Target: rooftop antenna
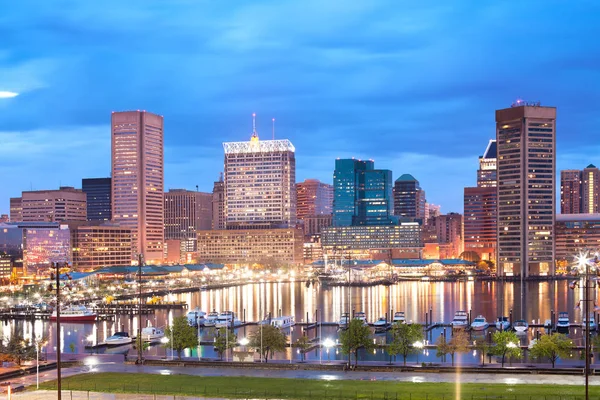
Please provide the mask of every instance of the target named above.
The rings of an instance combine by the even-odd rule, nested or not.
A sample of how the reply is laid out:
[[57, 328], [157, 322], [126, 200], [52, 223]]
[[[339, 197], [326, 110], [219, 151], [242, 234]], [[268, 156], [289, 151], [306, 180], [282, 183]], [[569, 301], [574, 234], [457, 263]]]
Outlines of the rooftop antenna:
[[272, 121], [272, 139], [275, 140], [275, 118], [273, 118]]

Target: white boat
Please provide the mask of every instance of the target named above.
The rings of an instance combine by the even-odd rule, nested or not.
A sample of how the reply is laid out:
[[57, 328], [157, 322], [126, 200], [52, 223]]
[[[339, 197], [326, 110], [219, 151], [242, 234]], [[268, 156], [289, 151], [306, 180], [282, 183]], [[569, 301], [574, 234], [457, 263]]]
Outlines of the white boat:
[[394, 313], [393, 322], [396, 323], [394, 322], [406, 323], [405, 314], [403, 311], [398, 312]]
[[132, 343], [132, 339], [127, 332], [115, 332], [113, 335], [107, 338], [106, 339], [104, 343], [108, 346], [119, 346], [128, 344]]
[[559, 332], [568, 332], [570, 325], [569, 317], [568, 312], [559, 312], [556, 326], [556, 330]]
[[539, 339], [535, 339], [531, 340], [528, 346], [529, 351], [530, 350], [537, 344], [538, 340]]
[[[95, 321], [97, 317], [96, 313], [81, 305], [73, 305], [60, 310], [60, 322], [91, 322]], [[55, 310], [50, 317], [50, 321], [56, 321], [57, 317], [57, 313]]]
[[376, 333], [381, 333], [387, 331], [387, 330], [390, 326], [388, 323], [387, 319], [385, 317], [381, 317], [373, 324]]
[[456, 311], [453, 319], [451, 323], [451, 325], [453, 329], [464, 329], [468, 327], [468, 316], [467, 312], [463, 311]]
[[495, 325], [496, 329], [500, 331], [505, 331], [509, 329], [511, 325], [509, 320], [507, 316], [502, 316], [497, 318]]
[[230, 328], [234, 327], [239, 326], [241, 325], [241, 321], [239, 319], [235, 318], [234, 317], [234, 313], [230, 311], [224, 311], [219, 314], [216, 321], [215, 322], [215, 327], [218, 328]]
[[292, 316], [282, 316], [280, 317], [276, 317], [271, 319], [269, 324], [279, 329], [283, 329], [291, 327], [295, 325], [294, 317]]
[[516, 333], [519, 334], [527, 333], [529, 326], [526, 320], [517, 320], [513, 325], [513, 327]]
[[544, 322], [544, 328], [549, 330], [553, 328], [552, 320], [548, 319], [547, 318]]
[[348, 327], [349, 321], [349, 313], [343, 313], [338, 323], [338, 328], [341, 329], [345, 329]]
[[142, 339], [144, 342], [148, 342], [152, 343], [159, 342], [165, 335], [163, 330], [155, 327], [150, 326], [142, 329], [141, 334]]
[[207, 314], [204, 321], [204, 326], [207, 327], [214, 327], [219, 316], [219, 313], [214, 311]]
[[195, 309], [190, 311], [185, 315], [187, 315], [188, 325], [196, 327], [203, 326], [205, 321], [206, 312], [201, 311], [199, 308], [195, 308]]
[[471, 324], [471, 329], [475, 331], [481, 331], [485, 330], [489, 328], [489, 324], [484, 316], [480, 315], [475, 318]]
[[590, 331], [596, 331], [597, 327], [594, 316], [593, 314], [590, 314], [589, 325], [588, 323], [588, 319], [584, 317], [582, 321], [582, 328], [585, 329], [589, 326]]
[[359, 320], [363, 322], [363, 325], [368, 325], [367, 319], [365, 313], [361, 311], [355, 313], [354, 318], [355, 319]]

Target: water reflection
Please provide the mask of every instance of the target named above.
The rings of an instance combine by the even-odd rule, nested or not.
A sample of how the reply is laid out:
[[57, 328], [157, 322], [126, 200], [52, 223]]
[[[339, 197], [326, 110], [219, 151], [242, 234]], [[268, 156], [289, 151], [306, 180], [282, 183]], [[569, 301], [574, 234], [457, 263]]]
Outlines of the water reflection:
[[[405, 311], [407, 321], [424, 322], [430, 309], [433, 322], [450, 322], [456, 310], [470, 311], [474, 317], [480, 314], [485, 316], [492, 325], [498, 315], [512, 315], [514, 320], [522, 318], [530, 322], [541, 323], [551, 318], [552, 312], [568, 311], [572, 322], [581, 322], [582, 311], [575, 312], [574, 307], [584, 294], [580, 291], [569, 290], [567, 281], [525, 282], [523, 287], [517, 282], [470, 281], [464, 282], [401, 282], [392, 286], [360, 287], [322, 287], [317, 283], [307, 287], [304, 282], [282, 283], [261, 283], [204, 291], [198, 290], [169, 296], [188, 303], [190, 309], [197, 307], [205, 311], [219, 311], [232, 310], [240, 320], [256, 321], [262, 319], [269, 313], [273, 315], [294, 315], [297, 322], [338, 322], [343, 312], [364, 311], [370, 323], [387, 315], [389, 320], [395, 311]], [[142, 316], [140, 322], [137, 315], [116, 315], [114, 321], [104, 321], [88, 324], [63, 323], [60, 347], [65, 354], [91, 352], [84, 346], [101, 342], [116, 331], [125, 331], [135, 335], [139, 325], [163, 327], [172, 323], [173, 318], [185, 314], [185, 310], [170, 310]], [[48, 321], [25, 322], [15, 321], [2, 323], [2, 334], [7, 340], [15, 330], [21, 331], [26, 339], [47, 337], [48, 345], [42, 351], [54, 352], [56, 345], [54, 324]], [[335, 347], [321, 353], [317, 348], [306, 355], [314, 359], [339, 360], [345, 357]], [[306, 333], [311, 337], [331, 338], [335, 342], [337, 335], [335, 326], [323, 325]], [[215, 353], [212, 346], [208, 345], [188, 351], [184, 355], [194, 357], [214, 357]], [[363, 354], [362, 359], [387, 360], [384, 350], [378, 349], [375, 353]], [[171, 350], [155, 345], [148, 350], [147, 355], [163, 356]], [[419, 354], [419, 361], [435, 361], [435, 350], [424, 349], [423, 354]], [[201, 341], [211, 341], [214, 336], [213, 330], [205, 329], [200, 332]], [[278, 358], [301, 358], [295, 349], [288, 349], [285, 354], [277, 354]], [[576, 345], [582, 345], [581, 329], [570, 329]], [[237, 330], [238, 338], [246, 337], [256, 327], [242, 327]], [[443, 329], [435, 329], [427, 334], [429, 343], [433, 344]], [[302, 328], [298, 325], [290, 334], [294, 340], [302, 334]], [[526, 345], [535, 333], [530, 330], [530, 334], [522, 339], [522, 344]], [[477, 360], [477, 356], [471, 353], [460, 356], [468, 360]], [[375, 335], [378, 342], [385, 343], [386, 335]], [[112, 352], [127, 351], [127, 349], [108, 349]]]

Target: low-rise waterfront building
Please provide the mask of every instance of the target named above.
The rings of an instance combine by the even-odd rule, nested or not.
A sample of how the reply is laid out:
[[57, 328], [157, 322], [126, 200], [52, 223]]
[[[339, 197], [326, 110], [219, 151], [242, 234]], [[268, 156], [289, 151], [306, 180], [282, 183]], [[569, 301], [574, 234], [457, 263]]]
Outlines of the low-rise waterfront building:
[[131, 235], [131, 229], [106, 222], [107, 223], [69, 223], [71, 233], [72, 249], [72, 261], [73, 267], [82, 270], [95, 270], [106, 266], [123, 265], [130, 265], [132, 258]]
[[558, 270], [566, 271], [565, 267], [573, 264], [574, 258], [579, 252], [600, 249], [600, 214], [596, 213], [594, 214], [557, 214], [555, 226], [556, 238], [556, 246], [555, 251]]
[[301, 229], [291, 228], [282, 229], [255, 229], [233, 230], [207, 230], [198, 232], [198, 258], [203, 262], [212, 262], [228, 264], [251, 264], [255, 263], [262, 264], [300, 264], [303, 260], [303, 235]]

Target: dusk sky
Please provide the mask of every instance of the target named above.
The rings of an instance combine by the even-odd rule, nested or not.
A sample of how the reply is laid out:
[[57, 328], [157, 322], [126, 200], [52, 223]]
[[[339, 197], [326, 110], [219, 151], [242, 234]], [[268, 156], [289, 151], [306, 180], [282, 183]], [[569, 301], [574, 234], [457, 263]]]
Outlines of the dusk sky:
[[394, 178], [409, 172], [420, 181], [429, 202], [442, 205], [442, 212], [463, 211], [463, 186], [475, 186], [477, 161], [495, 132], [494, 109], [508, 107], [517, 97], [557, 107], [557, 170], [600, 164], [598, 135], [600, 126], [600, 3], [593, 1], [447, 1], [431, 2], [322, 0], [284, 1], [203, 1], [199, 0], [89, 1], [0, 0], [0, 213], [9, 213], [9, 198], [29, 189], [55, 189], [60, 185], [81, 187], [81, 178], [110, 176], [110, 112], [141, 109], [161, 114], [165, 119], [165, 190], [174, 187], [210, 191], [223, 165], [223, 141], [247, 141], [251, 133], [251, 114], [256, 111], [259, 137], [271, 139], [271, 118], [276, 118], [276, 138], [289, 138], [296, 147], [297, 181], [315, 177], [331, 184], [335, 157], [374, 158], [376, 168], [392, 169]]

